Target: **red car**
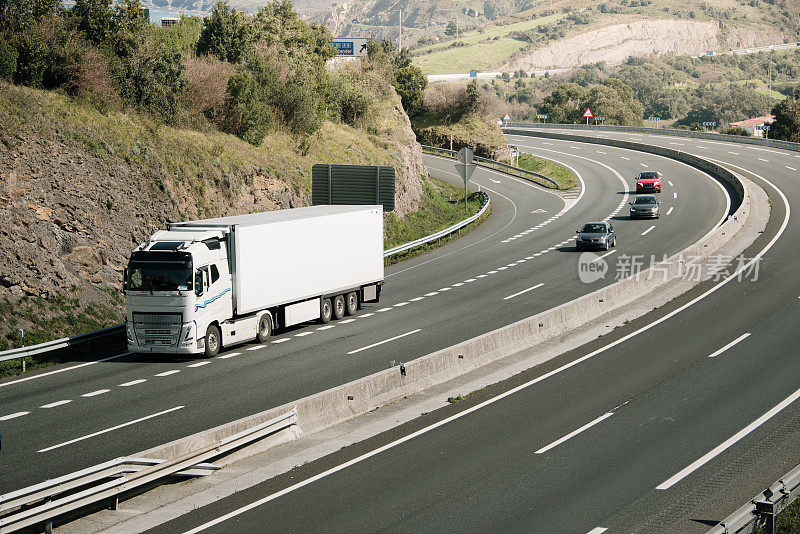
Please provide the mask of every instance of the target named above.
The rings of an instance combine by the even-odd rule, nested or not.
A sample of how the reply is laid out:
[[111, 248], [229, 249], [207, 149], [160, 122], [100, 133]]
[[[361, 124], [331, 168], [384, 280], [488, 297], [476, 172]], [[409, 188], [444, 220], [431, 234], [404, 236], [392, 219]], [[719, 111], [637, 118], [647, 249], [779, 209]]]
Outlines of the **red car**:
[[647, 192], [656, 193], [661, 193], [661, 187], [662, 177], [661, 173], [654, 171], [644, 171], [639, 174], [636, 183], [636, 193], [643, 193]]

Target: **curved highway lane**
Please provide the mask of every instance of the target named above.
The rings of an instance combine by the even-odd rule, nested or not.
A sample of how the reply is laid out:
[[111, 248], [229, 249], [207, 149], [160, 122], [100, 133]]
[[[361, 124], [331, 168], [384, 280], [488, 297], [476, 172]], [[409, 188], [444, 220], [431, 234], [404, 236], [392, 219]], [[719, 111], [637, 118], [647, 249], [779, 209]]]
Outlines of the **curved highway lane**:
[[[571, 238], [584, 221], [610, 218], [620, 237], [615, 254], [673, 254], [712, 229], [726, 210], [727, 199], [716, 182], [694, 170], [677, 163], [631, 153], [630, 160], [601, 161], [601, 157], [559, 156], [581, 176], [585, 184], [584, 196], [570, 209], [559, 196], [523, 181], [480, 168], [472, 181], [491, 195], [494, 212], [487, 222], [466, 236], [432, 252], [386, 269], [387, 285], [381, 304], [365, 306], [354, 318], [325, 325], [305, 325], [276, 336], [270, 344], [236, 346], [212, 360], [169, 360], [128, 356], [32, 380], [0, 381], [0, 423], [5, 440], [0, 460], [0, 491], [14, 489], [116, 457], [131, 454], [353, 380], [389, 366], [391, 362], [407, 361], [492, 330], [570, 300], [613, 280], [581, 285], [577, 276], [577, 260]], [[704, 202], [709, 207], [697, 217], [665, 217], [658, 221], [629, 221], [621, 215], [631, 184], [627, 179], [642, 164], [663, 166], [691, 177], [669, 191], [688, 202]], [[433, 176], [456, 180], [452, 161], [426, 158]]]
[[[743, 146], [697, 141], [685, 150], [712, 158], [760, 183], [769, 195], [773, 212], [767, 229], [743, 256], [758, 259], [759, 273], [705, 282], [667, 305], [595, 341], [439, 411], [162, 526], [161, 531], [207, 526], [209, 532], [238, 531], [261, 524], [298, 531], [326, 530], [592, 532], [704, 532], [800, 461], [796, 444], [800, 438], [800, 365], [796, 324], [800, 324], [800, 287], [795, 259], [800, 230], [790, 207], [800, 205], [800, 185], [792, 168], [800, 155], [777, 150], [766, 155]], [[551, 149], [539, 140], [525, 140], [538, 150]]]

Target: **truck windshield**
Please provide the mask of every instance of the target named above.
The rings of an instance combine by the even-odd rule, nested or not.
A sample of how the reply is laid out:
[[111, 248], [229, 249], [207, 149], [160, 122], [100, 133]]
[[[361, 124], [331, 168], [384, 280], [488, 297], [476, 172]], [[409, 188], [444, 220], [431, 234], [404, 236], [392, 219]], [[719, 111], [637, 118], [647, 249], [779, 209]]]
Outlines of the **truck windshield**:
[[177, 257], [168, 259], [156, 258], [138, 258], [132, 257], [128, 268], [127, 289], [135, 291], [167, 291], [190, 290], [193, 286], [193, 272], [191, 259]]

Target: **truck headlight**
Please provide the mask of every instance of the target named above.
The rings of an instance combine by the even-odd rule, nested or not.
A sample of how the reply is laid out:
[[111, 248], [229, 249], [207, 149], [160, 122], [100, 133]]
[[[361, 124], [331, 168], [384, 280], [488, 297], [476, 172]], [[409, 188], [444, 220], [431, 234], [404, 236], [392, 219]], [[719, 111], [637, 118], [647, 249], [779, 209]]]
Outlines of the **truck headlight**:
[[129, 344], [136, 344], [136, 340], [133, 328], [130, 324], [126, 324], [126, 328], [127, 342]]

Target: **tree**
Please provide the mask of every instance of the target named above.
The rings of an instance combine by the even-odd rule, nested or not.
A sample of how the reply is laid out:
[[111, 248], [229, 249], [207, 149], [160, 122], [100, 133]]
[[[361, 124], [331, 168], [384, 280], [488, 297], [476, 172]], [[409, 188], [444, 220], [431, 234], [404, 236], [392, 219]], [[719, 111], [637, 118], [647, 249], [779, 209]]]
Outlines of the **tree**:
[[444, 31], [445, 35], [450, 36], [455, 36], [457, 32], [457, 26], [455, 22], [454, 21], [450, 21], [446, 27]]
[[78, 20], [77, 27], [84, 35], [88, 40], [96, 44], [103, 43], [107, 38], [111, 30], [111, 0], [76, 0], [75, 6], [72, 11]]
[[773, 122], [769, 133], [771, 138], [795, 142], [800, 142], [800, 85], [795, 89], [794, 98], [788, 98], [779, 103], [773, 108], [772, 113], [775, 117], [775, 121]]
[[46, 18], [51, 18], [59, 12], [63, 12], [64, 8], [59, 0], [0, 0], [0, 30], [10, 30], [13, 32], [20, 32], [29, 28], [35, 23]]
[[549, 115], [548, 121], [558, 123], [573, 123], [578, 122], [582, 115], [583, 111], [581, 108], [582, 102], [585, 98], [587, 92], [585, 88], [572, 83], [564, 83], [555, 87], [551, 94], [544, 98], [542, 103], [539, 108], [540, 113]]
[[237, 63], [245, 57], [252, 48], [253, 42], [252, 30], [245, 14], [230, 7], [227, 0], [222, 0], [216, 3], [210, 15], [204, 19], [203, 26], [197, 46], [198, 55], [211, 54], [218, 56], [222, 60]]
[[394, 86], [401, 99], [403, 107], [409, 116], [415, 115], [422, 111], [424, 92], [428, 84], [427, 78], [418, 66], [407, 66], [396, 70]]

